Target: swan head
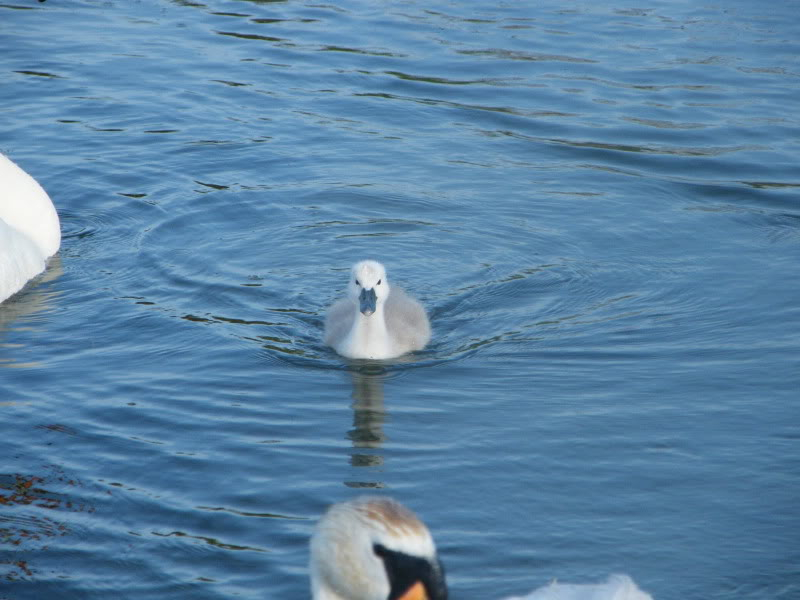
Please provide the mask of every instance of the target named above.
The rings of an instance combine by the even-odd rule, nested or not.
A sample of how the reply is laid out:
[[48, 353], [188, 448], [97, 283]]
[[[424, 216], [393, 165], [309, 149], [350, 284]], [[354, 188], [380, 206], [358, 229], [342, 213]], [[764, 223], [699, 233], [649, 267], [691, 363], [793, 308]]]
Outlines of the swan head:
[[376, 312], [378, 306], [382, 305], [388, 296], [390, 289], [384, 266], [380, 263], [372, 260], [365, 260], [357, 263], [352, 268], [350, 281], [348, 287], [348, 295], [358, 303], [360, 312], [365, 316], [369, 316]]
[[394, 500], [381, 497], [364, 497], [333, 505], [320, 520], [311, 539], [311, 572], [312, 594], [314, 600], [447, 600], [447, 590], [443, 568], [437, 556], [433, 540], [426, 526], [409, 510]]

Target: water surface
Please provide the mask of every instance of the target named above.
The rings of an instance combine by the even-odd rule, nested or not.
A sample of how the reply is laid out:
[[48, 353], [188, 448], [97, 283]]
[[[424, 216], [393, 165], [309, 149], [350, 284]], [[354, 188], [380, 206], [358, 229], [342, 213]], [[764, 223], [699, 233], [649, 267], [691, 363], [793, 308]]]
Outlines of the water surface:
[[[0, 148], [38, 179], [51, 194], [62, 218], [64, 245], [45, 276], [0, 308], [0, 406], [5, 459], [0, 475], [0, 599], [307, 598], [307, 539], [326, 505], [364, 493], [391, 494], [424, 516], [437, 539], [454, 598], [504, 598], [551, 581], [598, 582], [614, 571], [629, 574], [658, 600], [795, 598], [800, 594], [798, 420], [800, 228], [797, 159], [800, 141], [796, 5], [791, 2], [531, 3], [227, 1], [70, 2], [10, 0], [0, 5]], [[419, 297], [430, 313], [435, 337], [428, 348], [403, 361], [348, 364], [320, 342], [325, 309], [341, 294], [351, 263], [367, 256], [385, 262], [391, 278]]]

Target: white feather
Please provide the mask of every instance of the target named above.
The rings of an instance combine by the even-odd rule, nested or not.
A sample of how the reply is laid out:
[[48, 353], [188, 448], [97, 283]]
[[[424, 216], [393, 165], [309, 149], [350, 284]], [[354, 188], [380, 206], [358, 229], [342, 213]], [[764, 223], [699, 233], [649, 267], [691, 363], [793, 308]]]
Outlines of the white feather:
[[48, 195], [34, 179], [4, 155], [0, 154], [0, 303], [23, 288], [26, 282], [43, 271], [46, 265], [46, 259], [56, 253], [60, 245], [61, 236], [58, 216]]
[[653, 600], [650, 595], [640, 590], [631, 578], [626, 575], [611, 575], [605, 582], [594, 584], [566, 584], [555, 582], [537, 589], [523, 597], [513, 597], [506, 600]]

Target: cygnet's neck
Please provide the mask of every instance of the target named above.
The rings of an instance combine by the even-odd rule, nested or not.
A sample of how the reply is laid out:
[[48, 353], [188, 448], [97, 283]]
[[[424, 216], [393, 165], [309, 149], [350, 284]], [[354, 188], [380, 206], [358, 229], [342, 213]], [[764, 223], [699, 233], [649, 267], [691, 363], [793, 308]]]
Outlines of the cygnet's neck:
[[357, 310], [353, 325], [347, 337], [346, 347], [348, 356], [352, 358], [375, 359], [386, 358], [391, 355], [391, 345], [386, 324], [383, 303], [379, 303], [373, 315], [367, 316]]

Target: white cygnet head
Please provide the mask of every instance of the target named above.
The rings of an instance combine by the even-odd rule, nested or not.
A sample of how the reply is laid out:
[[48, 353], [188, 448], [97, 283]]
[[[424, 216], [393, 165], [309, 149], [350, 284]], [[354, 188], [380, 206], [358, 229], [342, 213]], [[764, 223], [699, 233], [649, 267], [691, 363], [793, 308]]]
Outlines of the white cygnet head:
[[390, 288], [384, 267], [381, 263], [371, 260], [363, 260], [354, 265], [351, 272], [351, 279], [348, 286], [348, 293], [359, 305], [360, 312], [368, 317], [377, 311], [378, 307], [382, 306], [389, 294]]

